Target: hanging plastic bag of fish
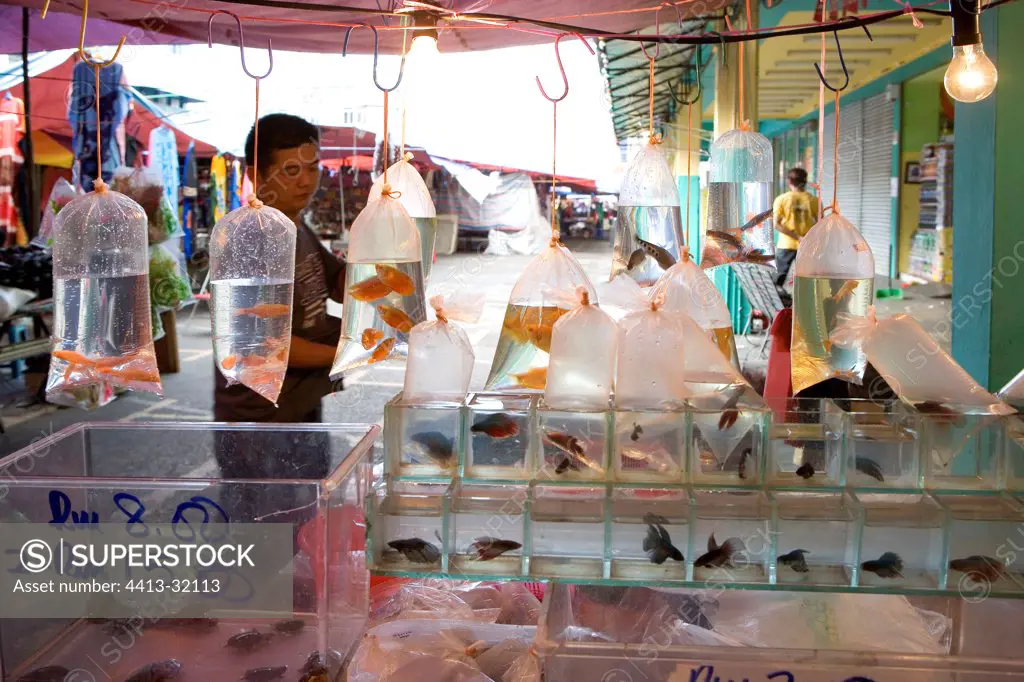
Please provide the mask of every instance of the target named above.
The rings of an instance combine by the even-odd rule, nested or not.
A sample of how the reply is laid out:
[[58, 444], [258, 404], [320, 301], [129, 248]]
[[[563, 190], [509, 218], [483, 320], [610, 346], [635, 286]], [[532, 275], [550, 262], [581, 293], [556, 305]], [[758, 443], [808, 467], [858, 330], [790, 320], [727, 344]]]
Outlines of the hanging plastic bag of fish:
[[215, 224], [210, 240], [211, 311], [216, 365], [229, 384], [242, 384], [276, 405], [286, 373], [291, 337], [295, 264], [296, 230], [294, 223], [279, 211], [251, 197], [247, 204], [228, 213]]
[[382, 174], [373, 183], [369, 196], [371, 201], [382, 197], [385, 176], [391, 189], [414, 222], [419, 233], [421, 249], [421, 262], [425, 284], [429, 279], [433, 262], [437, 223], [436, 210], [427, 186], [417, 170], [410, 162], [414, 155], [408, 151], [403, 158], [388, 168], [386, 175]]
[[55, 305], [52, 356], [46, 390], [48, 401], [60, 404], [79, 405], [82, 388], [103, 384], [115, 389], [139, 390], [163, 395], [153, 344], [148, 273], [147, 222], [142, 207], [125, 195], [110, 190], [100, 181], [96, 190], [74, 199], [61, 210], [54, 223], [53, 268]]
[[388, 360], [405, 363], [408, 353], [409, 335], [413, 327], [426, 320], [420, 238], [414, 223], [390, 187], [386, 184], [379, 199], [371, 201], [357, 217], [352, 226], [347, 259], [341, 336], [330, 375], [335, 380], [354, 369]]
[[771, 142], [761, 134], [743, 128], [724, 133], [711, 145], [706, 232], [701, 267], [707, 269], [733, 263], [747, 263], [775, 267], [773, 208], [773, 155]]
[[858, 229], [837, 212], [833, 212], [814, 225], [801, 241], [794, 266], [793, 321], [791, 349], [791, 376], [794, 394], [828, 379], [838, 378], [860, 386], [864, 375], [865, 359], [859, 345], [846, 347], [833, 345], [830, 335], [835, 330], [839, 315], [864, 316], [873, 301], [875, 265], [871, 249]]
[[543, 399], [548, 407], [561, 410], [607, 410], [613, 387], [617, 347], [618, 329], [614, 320], [590, 300], [590, 294], [585, 287], [581, 287], [573, 294], [559, 292], [570, 299], [564, 303], [578, 306], [560, 318], [553, 326], [548, 375]]
[[[464, 330], [454, 322], [474, 324], [479, 320], [484, 302], [483, 293], [459, 291], [447, 296], [433, 296], [429, 302], [435, 313], [435, 320], [419, 323], [409, 332], [409, 355], [402, 398], [407, 402], [462, 401], [467, 393], [473, 369], [475, 358], [471, 343]], [[367, 345], [372, 345], [373, 339], [367, 338]]]
[[[663, 298], [650, 299], [630, 277], [619, 276], [601, 290], [606, 300], [621, 308], [633, 311], [623, 317], [619, 322], [615, 387], [615, 405], [619, 408], [642, 410], [653, 410], [680, 407], [689, 394], [685, 384], [685, 330], [681, 315], [662, 310]], [[697, 328], [699, 336], [704, 333]]]
[[729, 310], [721, 294], [704, 271], [690, 257], [688, 248], [684, 246], [679, 262], [663, 274], [654, 287], [652, 296], [664, 295], [664, 311], [684, 313], [704, 330], [726, 357], [738, 368], [739, 362]]
[[50, 193], [42, 218], [37, 236], [33, 238], [31, 244], [43, 248], [51, 248], [53, 241], [53, 226], [56, 217], [67, 204], [79, 195], [74, 186], [64, 178], [59, 178]]
[[168, 199], [160, 171], [154, 167], [141, 167], [137, 168], [121, 167], [116, 169], [112, 183], [112, 188], [134, 199], [147, 212], [149, 243], [153, 245], [166, 241], [180, 232], [177, 212]]
[[627, 168], [619, 196], [610, 281], [624, 272], [644, 288], [653, 285], [661, 275], [679, 260], [683, 242], [679, 195], [675, 178], [658, 143], [652, 140], [640, 151]]
[[497, 346], [485, 388], [503, 390], [543, 391], [546, 385], [554, 324], [577, 305], [562, 292], [576, 291], [581, 287], [587, 291], [591, 303], [597, 303], [596, 292], [579, 263], [564, 245], [553, 238], [548, 246], [528, 264], [514, 286], [508, 302]]

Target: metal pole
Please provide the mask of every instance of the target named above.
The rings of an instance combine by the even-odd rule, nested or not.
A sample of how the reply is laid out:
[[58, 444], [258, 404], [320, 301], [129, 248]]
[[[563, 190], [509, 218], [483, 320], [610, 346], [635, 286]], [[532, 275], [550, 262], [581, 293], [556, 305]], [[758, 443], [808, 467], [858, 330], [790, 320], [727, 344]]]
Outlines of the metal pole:
[[38, 232], [40, 215], [38, 210], [39, 204], [34, 189], [34, 178], [35, 170], [32, 139], [31, 105], [29, 67], [29, 44], [30, 8], [22, 7], [22, 63], [24, 110], [25, 140], [24, 167], [25, 185], [29, 214], [26, 218], [25, 225], [30, 237], [35, 236]]

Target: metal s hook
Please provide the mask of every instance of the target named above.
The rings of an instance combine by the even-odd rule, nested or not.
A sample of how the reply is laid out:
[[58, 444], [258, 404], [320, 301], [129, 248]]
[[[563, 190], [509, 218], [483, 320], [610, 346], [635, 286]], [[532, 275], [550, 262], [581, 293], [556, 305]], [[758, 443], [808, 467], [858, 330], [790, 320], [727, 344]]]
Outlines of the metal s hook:
[[244, 49], [245, 45], [243, 28], [239, 17], [233, 13], [225, 10], [217, 10], [210, 15], [208, 22], [208, 47], [212, 47], [212, 27], [215, 17], [219, 14], [223, 14], [229, 16], [235, 20], [237, 26], [239, 37], [239, 47], [241, 59], [241, 65], [245, 74], [258, 81], [269, 76], [273, 68], [273, 56], [271, 40], [272, 39], [268, 38], [267, 45], [269, 64], [267, 72], [262, 75], [255, 75], [248, 70], [245, 59]]
[[368, 23], [358, 22], [347, 29], [343, 45], [342, 57], [347, 56], [347, 48], [352, 31], [357, 28], [362, 27], [368, 28], [373, 32], [374, 36], [373, 71], [373, 80], [376, 87], [383, 92], [389, 93], [398, 88], [403, 78], [406, 55], [402, 54], [398, 77], [394, 85], [390, 88], [386, 88], [380, 85], [377, 74], [379, 54], [379, 34], [376, 28]]
[[535, 77], [538, 87], [545, 98], [553, 103], [560, 102], [566, 98], [569, 90], [567, 78], [560, 54], [559, 43], [561, 39], [568, 35], [573, 35], [580, 39], [593, 56], [595, 54], [594, 50], [586, 40], [579, 33], [561, 33], [556, 38], [554, 44], [557, 62], [563, 82], [564, 89], [561, 96], [554, 98], [548, 95], [541, 81], [539, 75]]
[[[689, 98], [682, 100], [675, 95], [675, 88], [670, 86], [669, 93], [673, 100], [681, 106], [689, 106], [695, 104], [699, 101], [702, 94], [702, 60], [701, 55], [702, 47], [699, 45], [694, 46], [696, 66], [696, 73], [695, 77], [697, 88], [696, 94], [693, 98]], [[679, 81], [682, 82], [682, 77]]]
[[[667, 2], [663, 2], [655, 9], [655, 29], [656, 27], [655, 37], [660, 39], [661, 36], [660, 29], [660, 20], [659, 16], [662, 8], [668, 6], [674, 6], [673, 3]], [[656, 48], [654, 57], [651, 57], [648, 53], [642, 39], [640, 42], [640, 46], [644, 56], [647, 60], [652, 62], [656, 60], [660, 57], [660, 40], [656, 44]], [[679, 16], [677, 7], [677, 20]]]
[[814, 67], [821, 82], [826, 88], [833, 92], [840, 92], [846, 89], [850, 82], [850, 78], [843, 54], [837, 31], [833, 31], [834, 38], [840, 62], [844, 75], [844, 84], [838, 88], [833, 86], [829, 83], [824, 75], [818, 62], [814, 62]]
[[94, 61], [85, 54], [84, 47], [87, 17], [88, 13], [88, 0], [83, 0], [82, 16], [80, 33], [79, 48], [79, 55], [82, 61], [95, 68], [105, 68], [113, 64], [116, 60], [126, 40], [126, 35], [121, 37], [114, 54], [108, 61]]

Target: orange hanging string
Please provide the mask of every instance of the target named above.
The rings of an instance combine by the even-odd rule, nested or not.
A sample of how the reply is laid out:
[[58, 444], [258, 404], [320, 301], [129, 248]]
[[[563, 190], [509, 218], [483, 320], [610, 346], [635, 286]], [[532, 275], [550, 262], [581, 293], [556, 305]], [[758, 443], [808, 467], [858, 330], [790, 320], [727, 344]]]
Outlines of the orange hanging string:
[[393, 198], [392, 194], [394, 194], [388, 184], [387, 175], [389, 160], [388, 116], [389, 102], [389, 91], [384, 90], [384, 103], [383, 108], [384, 112], [383, 131], [383, 145], [384, 165], [382, 194], [386, 195]]
[[98, 192], [102, 192], [106, 190], [106, 185], [102, 178], [102, 154], [101, 127], [100, 122], [101, 118], [100, 95], [100, 63], [93, 64], [94, 76], [94, 94], [97, 126], [96, 137], [97, 148], [96, 152], [97, 156], [97, 175], [94, 181], [94, 191]]
[[686, 231], [684, 235], [684, 244], [688, 244], [689, 229], [690, 221], [690, 199], [692, 178], [691, 177], [691, 154], [692, 132], [692, 103], [687, 103], [687, 174], [686, 197]]
[[557, 101], [553, 103], [553, 134], [552, 157], [552, 174], [550, 206], [551, 229], [552, 233], [550, 244], [552, 247], [560, 242], [560, 230], [556, 223], [556, 172], [557, 166], [556, 162], [557, 154]]
[[654, 83], [655, 79], [655, 59], [649, 57], [649, 140], [651, 144], [655, 144], [655, 137], [653, 129], [654, 105], [655, 87]]
[[838, 213], [837, 191], [838, 183], [838, 151], [840, 123], [840, 90], [835, 90], [835, 119], [834, 134], [833, 165], [833, 200], [831, 205], [833, 213]]
[[260, 84], [260, 78], [255, 78], [255, 114], [253, 132], [254, 136], [253, 155], [253, 171], [252, 175], [253, 187], [253, 191], [248, 200], [250, 208], [259, 208], [263, 205], [257, 196], [258, 190], [257, 186], [258, 178], [258, 138], [259, 116]]

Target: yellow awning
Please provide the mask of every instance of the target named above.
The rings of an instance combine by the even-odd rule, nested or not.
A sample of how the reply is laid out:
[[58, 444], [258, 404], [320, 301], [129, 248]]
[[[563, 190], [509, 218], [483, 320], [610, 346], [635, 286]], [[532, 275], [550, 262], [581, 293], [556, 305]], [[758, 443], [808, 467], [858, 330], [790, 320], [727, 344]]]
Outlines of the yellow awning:
[[73, 164], [73, 154], [47, 133], [40, 131], [33, 131], [31, 136], [33, 147], [33, 157], [35, 164], [70, 169]]

